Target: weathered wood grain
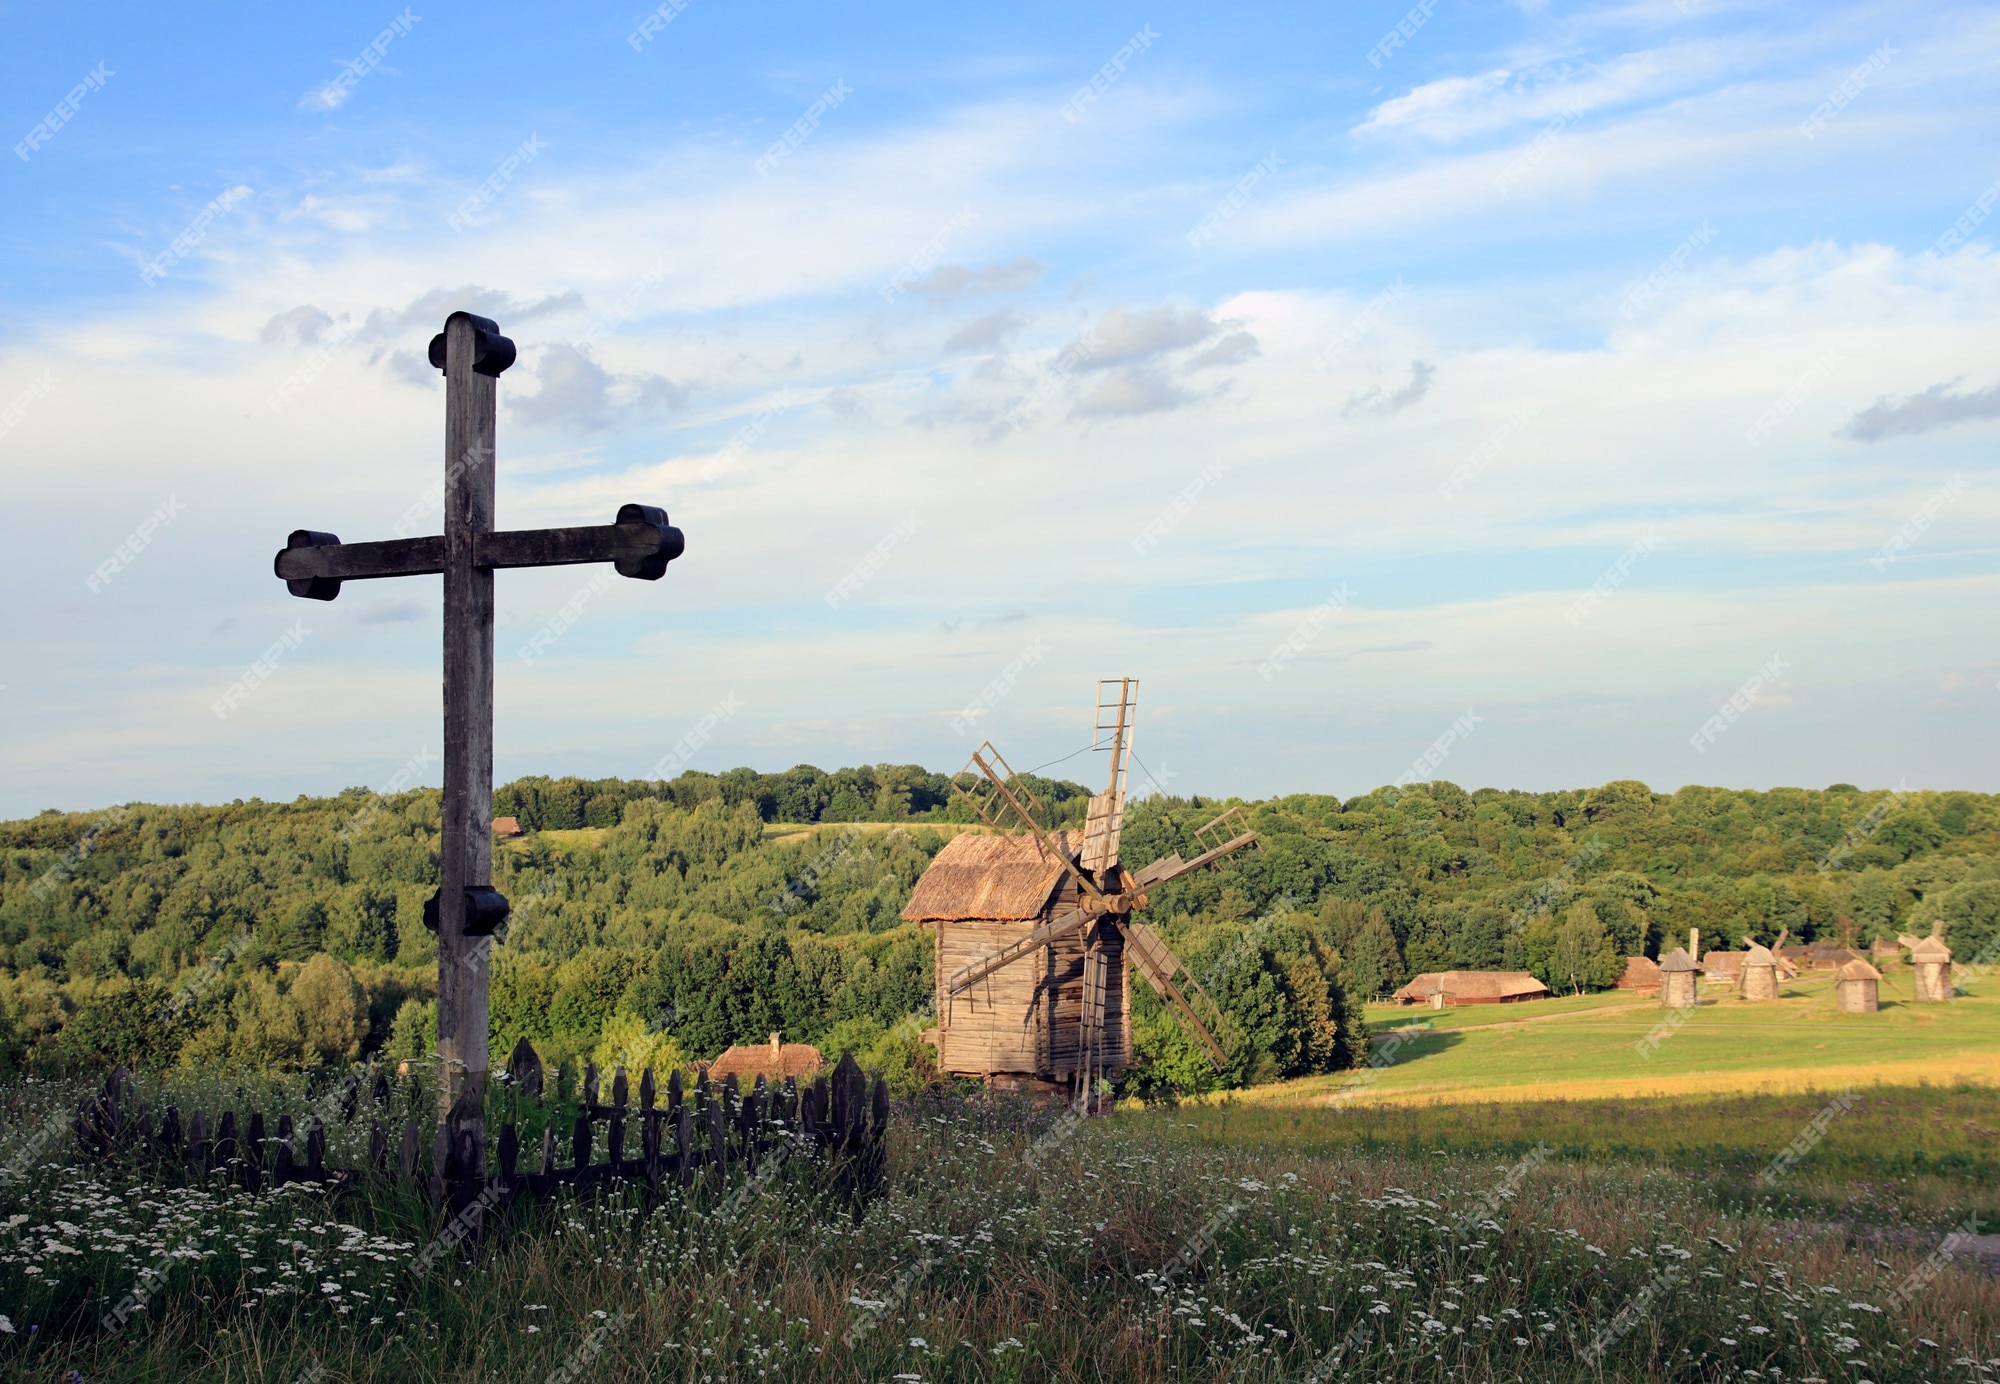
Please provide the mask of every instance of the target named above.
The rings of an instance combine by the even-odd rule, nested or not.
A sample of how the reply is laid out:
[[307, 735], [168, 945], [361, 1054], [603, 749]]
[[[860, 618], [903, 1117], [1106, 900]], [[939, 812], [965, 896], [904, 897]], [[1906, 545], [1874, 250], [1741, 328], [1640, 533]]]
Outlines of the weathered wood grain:
[[481, 961], [487, 944], [465, 932], [465, 887], [490, 884], [494, 630], [493, 571], [477, 564], [477, 542], [495, 527], [496, 379], [473, 370], [476, 327], [463, 315], [454, 315], [446, 324], [446, 462], [443, 663], [444, 733], [438, 1005], [441, 1109], [445, 1119], [482, 1126], [488, 1059], [488, 987], [485, 966], [474, 964], [475, 948]]

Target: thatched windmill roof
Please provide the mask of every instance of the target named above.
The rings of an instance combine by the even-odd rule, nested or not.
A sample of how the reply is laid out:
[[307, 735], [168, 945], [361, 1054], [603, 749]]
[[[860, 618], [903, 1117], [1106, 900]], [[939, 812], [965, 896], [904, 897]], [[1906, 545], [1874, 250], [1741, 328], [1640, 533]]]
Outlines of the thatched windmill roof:
[[1690, 972], [1700, 969], [1683, 948], [1676, 947], [1659, 958], [1658, 969], [1662, 972]]
[[1938, 936], [1927, 936], [1917, 941], [1910, 949], [1912, 961], [1950, 961], [1952, 955], [1947, 945]]
[[[921, 876], [901, 917], [911, 922], [946, 922], [976, 920], [1024, 920], [1036, 918], [1044, 911], [1065, 873], [1061, 864], [1044, 853], [1032, 836], [961, 833], [943, 847]], [[1077, 849], [1079, 833], [1067, 831], [1050, 834], [1065, 851]]]
[[1837, 981], [1878, 981], [1882, 978], [1880, 972], [1866, 961], [1858, 958], [1842, 965], [1837, 972]]

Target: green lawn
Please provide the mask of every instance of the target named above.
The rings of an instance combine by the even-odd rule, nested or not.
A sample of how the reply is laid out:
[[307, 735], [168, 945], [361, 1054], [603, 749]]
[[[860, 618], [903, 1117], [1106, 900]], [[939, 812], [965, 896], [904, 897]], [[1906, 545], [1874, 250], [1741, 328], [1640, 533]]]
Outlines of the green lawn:
[[[1669, 1015], [1653, 1000], [1617, 993], [1441, 1011], [1372, 1004], [1367, 1012], [1379, 1067], [1260, 1087], [1136, 1115], [1169, 1136], [1220, 1147], [1260, 1147], [1303, 1155], [1445, 1153], [1517, 1160], [1535, 1149], [1567, 1163], [1669, 1165], [1700, 1179], [1720, 1201], [1811, 1221], [1892, 1227], [1912, 1219], [2000, 1218], [2000, 996], [1963, 996], [1948, 1005], [1910, 1004], [1906, 971], [1884, 981], [1884, 1008], [1870, 1016], [1835, 1011], [1831, 975], [1802, 976], [1772, 1002], [1746, 1003], [1726, 990], [1711, 992], [1678, 1027], [1660, 1028]], [[1765, 1176], [1776, 1157], [1804, 1136], [1801, 1156], [1774, 1178]]]
[[1834, 1009], [1831, 973], [1807, 975], [1786, 984], [1778, 1001], [1744, 1002], [1725, 989], [1706, 990], [1697, 1009], [1674, 1016], [1653, 1000], [1617, 992], [1508, 1005], [1472, 1006], [1439, 1012], [1386, 1004], [1368, 1006], [1367, 1014], [1381, 1066], [1262, 1089], [1248, 1099], [1359, 1102], [1490, 1097], [1497, 1099], [1699, 1094], [1961, 1081], [2000, 1085], [2000, 1000], [1992, 995], [1964, 996], [1947, 1005], [1911, 1003], [1909, 972], [1893, 972], [1882, 983], [1882, 1009], [1874, 1014], [1848, 1015]]

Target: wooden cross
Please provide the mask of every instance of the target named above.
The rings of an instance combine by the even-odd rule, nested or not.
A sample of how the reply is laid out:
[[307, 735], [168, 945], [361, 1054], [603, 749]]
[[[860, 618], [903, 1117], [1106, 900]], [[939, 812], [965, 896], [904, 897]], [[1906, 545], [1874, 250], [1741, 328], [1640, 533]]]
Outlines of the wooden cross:
[[656, 581], [684, 550], [684, 537], [660, 507], [624, 504], [611, 525], [507, 532], [495, 531], [496, 379], [515, 359], [515, 345], [488, 319], [455, 311], [429, 346], [429, 361], [446, 375], [445, 532], [427, 537], [344, 544], [333, 534], [295, 530], [273, 565], [294, 596], [333, 601], [344, 581], [442, 573], [444, 578], [443, 662], [444, 764], [440, 889], [426, 906], [426, 923], [439, 933], [438, 1052], [445, 1075], [440, 1092], [442, 1114], [451, 1125], [483, 1141], [483, 1108], [488, 1062], [488, 946], [509, 913], [508, 901], [491, 886], [491, 836], [494, 630], [494, 570], [503, 568], [611, 562], [622, 576]]

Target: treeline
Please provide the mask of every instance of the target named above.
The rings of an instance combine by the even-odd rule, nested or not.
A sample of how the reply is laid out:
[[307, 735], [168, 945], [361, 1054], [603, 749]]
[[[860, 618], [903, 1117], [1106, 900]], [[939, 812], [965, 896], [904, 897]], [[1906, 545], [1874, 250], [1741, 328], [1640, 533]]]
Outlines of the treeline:
[[[730, 808], [751, 806], [762, 821], [798, 824], [927, 821], [966, 823], [978, 820], [970, 807], [951, 790], [951, 777], [912, 765], [876, 765], [825, 772], [807, 764], [778, 773], [762, 773], [743, 767], [717, 774], [689, 771], [670, 781], [528, 777], [496, 790], [494, 814], [515, 816], [526, 830], [563, 830], [617, 825], [627, 802], [655, 799], [686, 810], [714, 801]], [[1052, 825], [1078, 823], [1091, 791], [1077, 784], [1030, 775], [1022, 779], [1049, 810]]]
[[[1243, 806], [1261, 845], [1157, 892], [1146, 917], [1161, 927], [1226, 1013], [1233, 1083], [1326, 1070], [1356, 1062], [1366, 1048], [1357, 1009], [1422, 970], [1525, 968], [1561, 991], [1608, 986], [1630, 954], [1656, 955], [1699, 927], [1705, 948], [1791, 937], [1858, 944], [1938, 924], [1962, 960], [2000, 957], [2000, 802], [1980, 794], [1688, 788], [1666, 796], [1629, 781], [1565, 793], [1468, 792], [1442, 782], [1346, 799], [1305, 794]], [[516, 908], [505, 943], [493, 952], [493, 1041], [500, 1052], [527, 1036], [551, 1062], [686, 1062], [771, 1033], [858, 1053], [906, 1086], [926, 1079], [929, 1050], [918, 1038], [931, 988], [931, 936], [898, 918], [917, 876], [970, 812], [944, 777], [903, 765], [824, 772], [805, 766], [783, 773], [686, 774], [670, 782], [526, 778], [496, 792], [496, 813], [520, 817], [530, 834], [495, 847], [495, 881]], [[52, 1068], [117, 1060], [163, 1065], [306, 1067], [376, 1053], [419, 1059], [435, 1045], [435, 942], [421, 918], [437, 880], [437, 791], [383, 797], [354, 789], [335, 798], [55, 813], [0, 825], [0, 1062]], [[1194, 1087], [1210, 1081], [1205, 1060], [1141, 986], [1135, 986], [1136, 1085]], [[1221, 807], [1199, 799], [1149, 798], [1128, 810], [1123, 857], [1133, 869], [1168, 851], [1198, 852], [1193, 832]], [[1088, 789], [1040, 779], [1034, 789], [1060, 823], [1079, 821]]]

